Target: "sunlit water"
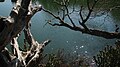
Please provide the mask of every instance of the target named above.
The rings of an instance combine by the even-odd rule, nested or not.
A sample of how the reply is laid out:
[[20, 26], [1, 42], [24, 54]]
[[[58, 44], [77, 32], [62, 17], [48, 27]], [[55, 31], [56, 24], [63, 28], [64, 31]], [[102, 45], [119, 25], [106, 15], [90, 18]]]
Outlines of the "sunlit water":
[[[106, 39], [99, 37], [94, 36], [86, 34], [83, 34], [80, 32], [73, 31], [67, 28], [63, 27], [53, 27], [47, 24], [48, 25], [45, 25], [46, 23], [45, 19], [46, 20], [51, 19], [51, 16], [48, 14], [42, 11], [39, 12], [33, 17], [31, 21], [32, 23], [31, 30], [33, 35], [38, 42], [43, 42], [43, 41], [48, 39], [52, 40], [50, 44], [47, 46], [45, 48], [44, 52], [47, 53], [55, 52], [59, 49], [64, 49], [66, 53], [67, 52], [68, 52], [72, 54], [78, 53], [79, 54], [85, 54], [91, 56], [92, 56], [99, 52], [98, 51], [103, 49], [106, 45], [113, 45], [115, 41], [115, 39]], [[115, 26], [114, 19], [113, 20], [112, 16], [106, 18], [106, 15], [100, 15], [102, 16], [92, 17], [91, 17], [87, 23], [87, 24], [89, 27], [98, 29], [103, 30], [109, 31], [113, 32], [115, 30]], [[6, 2], [2, 3], [0, 3], [0, 15], [3, 16], [8, 16], [11, 10], [13, 4], [10, 3], [10, 0], [6, 0]], [[23, 36], [22, 34], [19, 40], [19, 43], [22, 47], [23, 41]], [[73, 15], [72, 17], [77, 19], [77, 15]]]

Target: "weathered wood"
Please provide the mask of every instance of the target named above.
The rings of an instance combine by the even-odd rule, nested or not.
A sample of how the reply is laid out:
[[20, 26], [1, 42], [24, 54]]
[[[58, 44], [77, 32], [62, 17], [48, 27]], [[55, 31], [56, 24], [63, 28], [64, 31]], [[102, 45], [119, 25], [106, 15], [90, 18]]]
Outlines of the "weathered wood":
[[[16, 6], [15, 7], [13, 7], [17, 9], [13, 9], [11, 12], [9, 17], [4, 20], [5, 25], [6, 25], [3, 30], [0, 34], [0, 52], [3, 48], [4, 49], [5, 46], [9, 43], [10, 43], [10, 42], [16, 35], [17, 37], [17, 33], [18, 34], [22, 31], [25, 26], [25, 18], [28, 12], [27, 13], [28, 10], [29, 2], [27, 2], [24, 0], [22, 0], [21, 4], [19, 0], [17, 4], [16, 2]], [[31, 0], [26, 0], [29, 1]], [[27, 7], [22, 7], [25, 6]]]
[[[42, 6], [40, 5], [32, 6], [31, 8], [32, 2], [32, 0], [19, 0], [14, 4], [17, 4], [13, 8], [11, 12], [9, 17], [4, 17], [0, 18], [0, 60], [4, 61], [2, 62], [0, 62], [1, 66], [4, 65], [6, 67], [33, 67], [33, 65], [34, 65], [38, 66], [42, 58], [41, 57], [44, 46], [46, 46], [50, 41], [51, 40], [47, 40], [42, 43], [39, 43], [35, 40], [30, 31], [30, 21], [32, 17], [33, 17], [35, 13], [42, 10], [52, 15], [52, 16], [60, 21], [58, 24], [52, 24], [50, 25], [57, 26], [62, 26], [72, 29], [70, 30], [80, 31], [80, 32], [88, 34], [97, 36], [102, 37], [109, 39], [111, 39], [115, 38], [120, 39], [120, 33], [116, 32], [113, 33], [104, 31], [96, 30], [88, 28], [88, 30], [86, 30], [86, 26], [85, 23], [89, 18], [92, 11], [90, 13], [84, 22], [81, 23], [84, 23], [83, 28], [79, 27], [81, 26], [76, 26], [73, 22], [70, 16], [71, 15], [69, 15], [68, 16], [72, 24], [73, 25], [67, 24], [69, 23], [64, 22], [64, 20], [60, 18], [61, 17], [55, 15], [49, 11], [42, 8]], [[26, 41], [30, 46], [28, 50], [24, 51], [25, 50], [20, 50], [19, 45], [17, 39], [19, 36], [18, 35], [24, 30], [25, 39]], [[5, 49], [5, 46], [10, 43], [11, 41], [13, 52], [13, 54], [10, 54], [8, 50]], [[66, 6], [67, 12], [69, 14], [69, 12], [67, 7]]]
[[43, 47], [47, 45], [50, 41], [50, 40], [45, 41], [45, 42], [40, 44], [36, 41], [35, 40], [32, 35], [30, 31], [30, 29], [26, 29], [25, 28], [24, 33], [26, 37], [26, 41], [27, 40], [30, 46], [30, 50], [28, 52], [26, 56], [26, 60], [25, 58], [27, 65], [27, 67], [33, 67], [30, 65], [34, 64], [33, 65], [37, 62], [40, 63], [36, 60], [34, 59], [39, 59], [40, 61], [39, 57], [40, 58], [42, 57], [40, 56], [42, 52]]
[[[120, 39], [120, 32], [118, 32], [118, 30], [120, 28], [115, 29], [117, 30], [117, 33], [116, 31], [114, 32], [109, 32], [101, 30], [96, 29], [92, 29], [90, 28], [85, 24], [90, 17], [91, 13], [92, 13], [94, 8], [96, 4], [99, 0], [95, 0], [93, 4], [90, 6], [89, 1], [90, 0], [87, 0], [88, 13], [84, 19], [82, 15], [83, 6], [81, 6], [81, 9], [77, 12], [75, 10], [74, 6], [73, 8], [73, 12], [72, 13], [74, 13], [74, 12], [79, 13], [79, 16], [80, 18], [78, 22], [74, 22], [73, 24], [72, 18], [68, 17], [68, 19], [71, 23], [72, 24], [67, 23], [63, 18], [67, 18], [66, 15], [69, 16], [71, 16], [68, 14], [71, 14], [70, 11], [69, 11], [67, 6], [69, 6], [65, 3], [66, 4], [62, 5], [61, 2], [64, 3], [64, 1], [62, 2], [63, 1], [59, 2], [56, 2], [57, 4], [66, 9], [62, 9], [62, 11], [67, 11], [65, 12], [67, 13], [63, 12], [63, 16], [62, 17], [57, 15], [56, 15], [50, 11], [43, 8], [42, 10], [45, 12], [46, 12], [53, 16], [53, 18], [57, 19], [58, 21], [58, 23], [51, 23], [50, 21], [50, 24], [48, 20], [48, 22], [50, 25], [55, 26], [62, 26], [68, 28], [72, 30], [81, 32], [85, 34], [88, 34], [96, 36], [101, 37], [108, 39], [112, 39], [117, 38], [115, 39]], [[75, 25], [75, 23], [79, 23], [81, 25]]]
[[[30, 31], [30, 21], [33, 16], [36, 12], [41, 11], [42, 7], [41, 5], [36, 5], [31, 7], [32, 3], [32, 0], [17, 0], [15, 7], [13, 7], [12, 12], [11, 10], [10, 16], [5, 18], [3, 17], [0, 18], [0, 58], [3, 62], [0, 66], [11, 67], [31, 67], [31, 64], [35, 64], [37, 62], [38, 64], [41, 63], [37, 60], [40, 60], [42, 51], [43, 51], [43, 47], [47, 45], [50, 41], [48, 40], [43, 43], [40, 44], [35, 40]], [[30, 45], [29, 50], [25, 51], [20, 49], [19, 47], [20, 47], [17, 40], [19, 37], [19, 35], [22, 31], [23, 33], [23, 29], [25, 34], [25, 39], [28, 43]], [[10, 54], [7, 50], [5, 53], [5, 49], [4, 49], [6, 45], [10, 43], [11, 41], [12, 49], [12, 54]], [[36, 61], [36, 62], [33, 62], [33, 60]], [[2, 52], [3, 50], [4, 52], [4, 53]]]

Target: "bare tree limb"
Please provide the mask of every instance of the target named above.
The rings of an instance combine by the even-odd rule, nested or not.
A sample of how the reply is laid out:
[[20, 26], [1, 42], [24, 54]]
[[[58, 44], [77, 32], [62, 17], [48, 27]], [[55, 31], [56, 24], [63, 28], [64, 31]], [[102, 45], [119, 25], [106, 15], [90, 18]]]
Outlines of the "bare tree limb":
[[[53, 26], [61, 26], [66, 27], [72, 30], [77, 31], [88, 34], [101, 37], [108, 39], [114, 39], [115, 38], [120, 39], [120, 33], [118, 32], [110, 32], [99, 30], [95, 29], [97, 30], [93, 29], [91, 29], [87, 27], [85, 23], [89, 18], [91, 14], [92, 13], [95, 6], [98, 1], [99, 0], [95, 0], [92, 6], [90, 8], [89, 0], [87, 2], [88, 6], [88, 10], [89, 10], [87, 15], [86, 18], [83, 18], [82, 13], [82, 9], [83, 11], [82, 6], [79, 12], [79, 15], [82, 21], [79, 21], [79, 24], [83, 27], [77, 26], [75, 25], [74, 27], [74, 22], [72, 22], [72, 25], [71, 25], [67, 23], [63, 20], [62, 21], [61, 17], [55, 15], [51, 12], [50, 11], [43, 8], [42, 10], [48, 13], [54, 17], [54, 18], [58, 19], [59, 23], [53, 23], [55, 24], [51, 23], [48, 24], [51, 24]], [[64, 6], [66, 6], [64, 5], [66, 4], [62, 5], [58, 2], [57, 3], [63, 7]], [[67, 7], [66, 8], [67, 13], [68, 15], [69, 11]], [[70, 18], [68, 19], [72, 21], [70, 17], [68, 17]], [[70, 16], [69, 14], [68, 16]]]
[[[41, 56], [43, 51], [43, 47], [47, 45], [50, 41], [51, 40], [46, 40], [46, 41], [40, 44], [35, 40], [30, 31], [30, 23], [31, 25], [30, 21], [33, 16], [39, 11], [41, 11], [42, 7], [41, 5], [32, 5], [32, 0], [17, 0], [16, 4], [15, 2], [15, 8], [14, 6], [11, 12], [9, 17], [0, 17], [0, 28], [1, 26], [0, 31], [0, 59], [4, 61], [6, 61], [1, 64], [1, 66], [5, 64], [6, 66], [4, 67], [34, 67], [30, 65], [33, 64], [34, 64], [39, 65], [40, 62], [38, 61], [41, 61]], [[19, 38], [19, 34], [24, 30], [25, 36], [25, 43], [27, 42], [30, 46], [28, 50], [24, 51], [25, 50], [20, 49], [20, 47], [17, 40]], [[12, 52], [11, 54], [9, 53], [5, 50], [5, 46], [9, 43], [11, 42], [12, 46]], [[38, 63], [38, 64], [35, 63], [37, 62]], [[32, 61], [37, 61], [35, 62]], [[2, 58], [4, 59], [1, 59]]]
[[[31, 46], [29, 51], [27, 51], [27, 55], [26, 55], [26, 63], [27, 63], [27, 67], [32, 67], [31, 65], [34, 65], [36, 62], [39, 63], [39, 62], [37, 62], [37, 59], [41, 57], [40, 55], [42, 53], [42, 50], [44, 46], [46, 46], [50, 42], [50, 40], [45, 41], [44, 43], [40, 44], [36, 41], [35, 40], [30, 32], [30, 29], [26, 29], [24, 31], [26, 38], [27, 41], [30, 41], [28, 42]], [[39, 60], [40, 60], [40, 59]]]
[[13, 38], [14, 43], [13, 41], [11, 44], [13, 45], [16, 52], [16, 56], [20, 62], [22, 64], [23, 62], [23, 65], [20, 66], [26, 66], [26, 64], [24, 58], [23, 59], [20, 49], [19, 51], [19, 46], [17, 41], [18, 37], [15, 38]]

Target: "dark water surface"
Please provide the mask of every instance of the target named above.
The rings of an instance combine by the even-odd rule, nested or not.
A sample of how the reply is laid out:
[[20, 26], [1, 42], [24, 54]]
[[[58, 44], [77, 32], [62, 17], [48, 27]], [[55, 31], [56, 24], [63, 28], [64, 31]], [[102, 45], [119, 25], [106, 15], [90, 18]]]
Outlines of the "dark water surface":
[[[59, 49], [64, 49], [66, 52], [82, 54], [86, 54], [90, 56], [94, 55], [99, 52], [98, 51], [102, 49], [107, 45], [113, 45], [116, 39], [106, 39], [99, 37], [94, 36], [86, 34], [83, 34], [80, 32], [73, 31], [67, 28], [63, 27], [53, 27], [47, 24], [48, 25], [44, 26], [46, 23], [46, 21], [44, 20], [52, 19], [50, 15], [42, 11], [38, 12], [31, 20], [32, 24], [31, 30], [33, 35], [38, 42], [41, 42], [47, 39], [53, 40], [52, 41], [49, 45], [45, 47], [45, 53], [48, 53], [55, 52]], [[115, 24], [120, 24], [120, 20], [118, 19], [120, 19], [118, 15], [118, 13], [117, 13], [113, 11], [114, 12], [109, 13], [109, 16], [107, 17], [106, 18], [107, 14], [100, 15], [96, 17], [91, 17], [87, 23], [88, 26], [92, 28], [95, 28], [108, 31], [115, 31]], [[5, 2], [1, 3], [0, 4], [0, 15], [3, 16], [8, 16], [11, 10], [13, 5], [10, 1], [11, 0], [6, 0]], [[53, 9], [53, 7], [50, 7], [50, 5], [48, 1], [40, 0], [42, 1], [38, 2], [42, 4], [44, 8]], [[22, 34], [19, 40], [19, 45], [20, 43], [22, 47], [23, 41], [23, 36]], [[77, 16], [78, 16], [77, 14], [73, 14], [72, 17], [76, 20], [74, 21], [78, 20]], [[55, 13], [58, 11], [56, 10], [51, 10]]]

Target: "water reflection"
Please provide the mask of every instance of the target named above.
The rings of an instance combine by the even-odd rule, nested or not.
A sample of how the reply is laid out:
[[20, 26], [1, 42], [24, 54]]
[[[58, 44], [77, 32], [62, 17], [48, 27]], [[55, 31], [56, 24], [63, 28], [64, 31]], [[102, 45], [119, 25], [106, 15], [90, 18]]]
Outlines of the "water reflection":
[[[107, 40], [103, 38], [101, 38], [94, 36], [89, 35], [80, 33], [81, 32], [76, 32], [63, 27], [61, 27], [63, 28], [59, 27], [58, 28], [52, 27], [48, 25], [46, 28], [49, 28], [45, 30], [48, 30], [45, 32], [48, 37], [51, 37], [49, 38], [53, 40], [52, 41], [51, 44], [46, 47], [46, 52], [53, 52], [57, 50], [58, 48], [62, 48], [66, 50], [68, 52], [72, 52], [74, 55], [74, 53], [85, 54], [93, 55], [95, 54], [106, 45], [111, 44], [111, 46], [114, 42], [114, 40]], [[96, 16], [98, 17], [91, 18], [87, 23], [87, 24], [89, 27], [103, 30], [109, 31], [113, 32], [111, 31], [115, 31], [115, 24], [113, 20], [115, 19], [111, 17], [112, 15], [110, 12], [109, 14], [104, 12], [102, 13], [100, 15], [100, 13]], [[56, 8], [60, 6], [56, 6], [56, 4], [52, 4], [52, 0], [48, 2], [43, 0], [38, 1], [47, 9], [51, 10], [52, 12], [53, 10], [53, 13], [57, 12], [58, 9]], [[77, 23], [78, 16], [77, 18], [77, 14], [73, 14], [72, 17]], [[43, 13], [46, 15], [45, 19], [48, 18], [46, 19], [51, 19], [51, 15], [49, 18], [49, 14]], [[79, 2], [84, 0], [78, 0], [80, 1], [76, 3], [79, 4], [81, 3]], [[83, 4], [86, 2], [82, 2]], [[71, 9], [72, 8], [68, 9], [71, 10]], [[52, 35], [49, 34], [53, 33], [52, 34]], [[74, 0], [69, 0], [72, 1]], [[110, 16], [107, 16], [108, 15]], [[53, 31], [50, 31], [51, 30]], [[46, 33], [47, 32], [49, 33]]]
[[4, 2], [0, 2], [0, 16], [8, 16], [12, 8], [12, 4], [10, 0], [5, 0]]
[[[60, 48], [65, 50], [66, 52], [70, 52], [74, 54], [75, 53], [83, 54], [87, 54], [91, 56], [95, 54], [100, 50], [102, 49], [107, 45], [113, 45], [115, 41], [115, 39], [113, 40], [108, 40], [103, 38], [90, 35], [86, 34], [82, 34], [81, 32], [76, 32], [71, 30], [67, 28], [61, 27], [53, 27], [49, 25], [44, 26], [46, 22], [45, 20], [50, 19], [52, 19], [52, 17], [48, 14], [42, 11], [40, 12], [39, 12], [33, 17], [31, 21], [32, 21], [32, 28], [31, 28], [33, 35], [36, 39], [37, 40], [40, 42], [45, 41], [43, 40], [49, 39], [53, 41], [49, 44], [49, 45], [45, 47], [45, 53], [47, 53], [54, 52]], [[108, 14], [103, 14], [96, 17], [92, 16], [91, 17], [87, 23], [87, 24], [89, 27], [103, 30], [110, 31], [114, 31], [115, 29], [115, 25], [114, 21], [115, 21], [113, 13], [109, 13], [109, 16], [110, 17], [106, 17]], [[0, 3], [0, 5], [3, 7], [0, 7], [0, 15], [7, 16], [8, 16], [12, 7], [12, 3], [11, 5], [10, 0], [6, 0], [4, 3]], [[51, 10], [55, 9], [53, 8], [58, 6], [51, 4], [51, 1], [53, 0], [41, 0], [39, 1], [45, 8], [49, 9], [53, 9]], [[75, 14], [71, 16], [76, 20], [74, 21], [78, 21], [75, 19], [78, 19], [77, 14]], [[18, 43], [22, 44], [23, 42], [23, 34], [22, 36], [19, 40], [20, 42]], [[52, 11], [55, 13], [56, 13], [57, 10], [54, 10], [56, 11]], [[86, 1], [84, 0], [77, 0], [80, 1]], [[53, 5], [54, 7], [50, 7]], [[120, 22], [119, 20], [118, 23]]]

